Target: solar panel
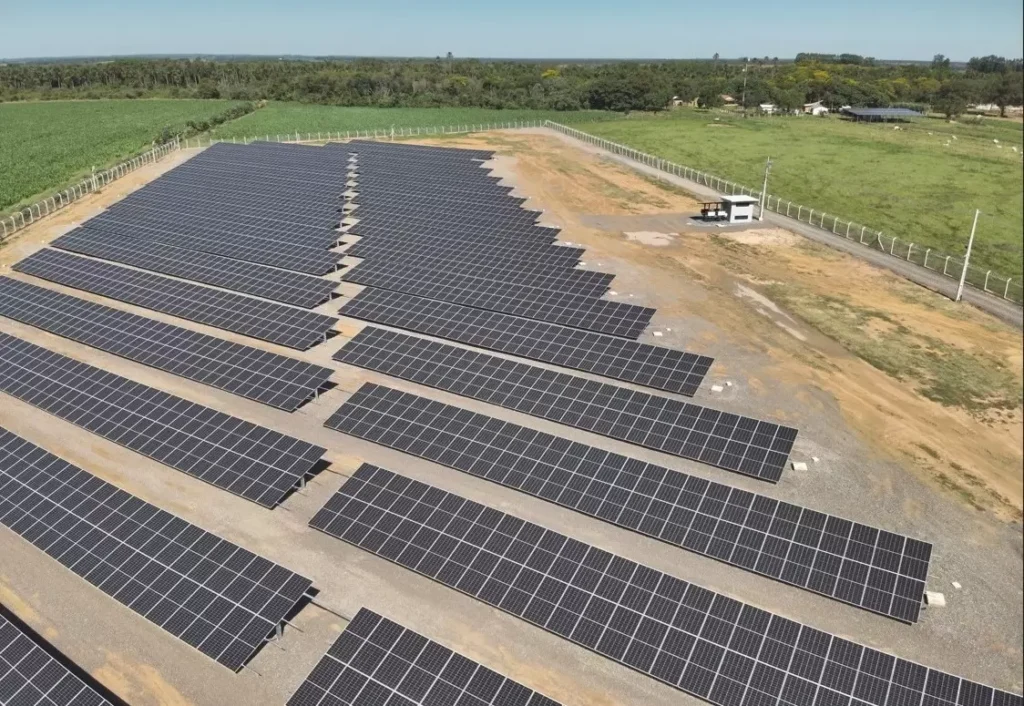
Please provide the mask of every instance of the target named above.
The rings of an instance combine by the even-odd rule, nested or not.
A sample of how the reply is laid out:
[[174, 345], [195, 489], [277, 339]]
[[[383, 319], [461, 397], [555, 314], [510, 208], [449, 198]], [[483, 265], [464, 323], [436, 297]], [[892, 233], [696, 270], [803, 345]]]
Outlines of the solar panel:
[[[558, 230], [532, 224], [524, 225], [510, 224], [502, 220], [462, 218], [460, 213], [447, 218], [437, 217], [423, 218], [410, 214], [382, 213], [351, 207], [343, 209], [343, 225], [348, 228], [348, 233], [366, 238], [373, 237], [395, 238], [400, 237], [432, 237], [463, 242], [477, 240], [499, 244], [506, 248], [541, 248], [545, 245], [557, 245]], [[546, 230], [545, 237], [528, 236], [522, 239], [516, 236], [527, 228], [533, 231]], [[548, 248], [548, 253], [561, 251]]]
[[398, 267], [388, 264], [377, 266], [355, 266], [342, 277], [345, 281], [473, 307], [633, 339], [641, 335], [654, 314], [654, 309], [601, 299], [571, 292], [558, 292], [525, 284], [517, 285], [462, 273]]
[[136, 270], [51, 249], [43, 249], [17, 263], [15, 270], [74, 288], [105, 296], [139, 306], [297, 349], [306, 349], [324, 340], [336, 322], [336, 318], [280, 304]]
[[327, 147], [346, 149], [351, 152], [365, 155], [370, 154], [393, 155], [397, 158], [425, 158], [456, 161], [485, 160], [492, 159], [496, 152], [491, 150], [480, 150], [465, 148], [443, 147], [413, 144], [409, 143], [384, 143], [362, 139], [354, 139], [345, 144], [333, 143]]
[[333, 373], [331, 369], [210, 336], [5, 277], [0, 277], [0, 314], [99, 349], [291, 412], [316, 394]]
[[0, 522], [109, 596], [226, 667], [238, 671], [309, 590], [311, 581], [160, 509], [0, 428]]
[[342, 315], [435, 336], [476, 346], [672, 392], [681, 392], [689, 388], [695, 376], [704, 377], [714, 360], [708, 357], [562, 326], [381, 289], [368, 288], [345, 303], [339, 311]]
[[95, 217], [82, 226], [83, 230], [114, 234], [138, 240], [151, 240], [182, 248], [200, 251], [310, 274], [321, 275], [334, 271], [342, 255], [326, 251], [338, 234], [327, 234], [331, 241], [320, 244], [296, 244], [270, 239], [255, 232], [231, 233], [219, 228], [208, 228], [187, 227], [154, 219], [142, 222], [138, 219], [130, 219], [113, 215], [108, 212]]
[[[329, 246], [338, 220], [336, 203], [329, 212], [315, 218], [317, 225], [309, 225], [307, 216], [296, 214], [284, 207], [274, 208], [265, 200], [243, 207], [228, 198], [206, 189], [183, 189], [164, 193], [148, 193], [144, 190], [136, 192], [136, 196], [146, 194], [145, 203], [135, 199], [116, 209], [112, 207], [103, 213], [128, 221], [149, 219], [164, 221], [176, 225], [178, 230], [188, 230], [198, 227], [205, 231], [210, 226], [238, 235], [249, 233], [262, 240], [277, 241], [286, 244], [314, 247]], [[195, 215], [206, 216], [206, 220], [194, 219]]]
[[337, 282], [305, 274], [162, 244], [155, 241], [142, 241], [111, 234], [103, 234], [77, 229], [51, 242], [53, 247], [137, 267], [297, 306], [312, 308], [330, 299]]
[[488, 263], [478, 263], [472, 257], [465, 262], [460, 254], [457, 259], [445, 256], [437, 257], [423, 254], [412, 257], [404, 257], [383, 247], [378, 255], [359, 264], [360, 271], [393, 275], [403, 271], [413, 271], [426, 276], [440, 272], [444, 275], [468, 275], [474, 278], [528, 287], [549, 292], [568, 293], [579, 296], [597, 298], [606, 294], [614, 275], [587, 270], [564, 268], [553, 268], [548, 264], [511, 259]]
[[231, 188], [231, 180], [244, 180], [246, 175], [223, 174], [210, 179], [210, 183], [195, 183], [194, 179], [182, 184], [157, 188], [152, 185], [109, 207], [105, 213], [129, 221], [152, 221], [178, 226], [180, 230], [205, 230], [217, 229], [236, 234], [251, 233], [265, 239], [312, 246], [322, 242], [330, 235], [329, 229], [337, 225], [337, 196], [296, 199], [292, 185], [285, 189], [276, 187], [270, 191], [281, 192], [276, 197], [265, 190], [242, 195]]
[[325, 449], [96, 368], [0, 332], [0, 390], [107, 439], [213, 485], [272, 509], [316, 466]]
[[0, 605], [0, 704], [27, 706], [112, 706], [112, 702], [68, 667], [66, 657], [59, 660], [52, 656], [55, 650]]
[[367, 327], [335, 354], [334, 359], [574, 427], [771, 482], [778, 482], [796, 438], [797, 429], [625, 388], [379, 328]]
[[365, 463], [312, 519], [310, 526], [410, 569], [717, 706], [1004, 706], [1021, 703], [1021, 697], [913, 663], [773, 614], [472, 501]]
[[330, 428], [451, 467], [718, 560], [909, 623], [918, 620], [932, 552], [930, 544], [686, 474], [386, 387], [365, 384], [325, 424]]
[[391, 706], [439, 706], [445, 704], [464, 706], [559, 706], [556, 702], [366, 608], [361, 608], [343, 632], [288, 702], [288, 706], [326, 706], [384, 704]]
[[541, 245], [535, 247], [524, 245], [503, 245], [497, 242], [485, 240], [480, 242], [464, 239], [441, 238], [415, 232], [408, 235], [399, 235], [391, 231], [390, 227], [384, 227], [381, 232], [387, 237], [368, 236], [358, 225], [350, 233], [360, 236], [360, 240], [346, 251], [345, 255], [369, 259], [390, 257], [412, 259], [425, 256], [447, 260], [457, 259], [462, 264], [472, 261], [484, 266], [498, 266], [504, 263], [514, 266], [520, 263], [527, 263], [535, 267], [545, 267], [554, 272], [572, 271], [585, 251], [581, 248]]

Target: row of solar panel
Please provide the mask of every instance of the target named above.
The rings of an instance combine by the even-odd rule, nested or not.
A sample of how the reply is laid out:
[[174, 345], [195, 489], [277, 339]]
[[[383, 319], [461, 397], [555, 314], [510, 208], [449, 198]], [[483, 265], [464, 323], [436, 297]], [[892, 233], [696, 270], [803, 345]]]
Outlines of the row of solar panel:
[[1022, 697], [919, 665], [776, 615], [424, 483], [364, 463], [311, 521], [310, 526], [468, 595], [667, 684], [720, 706], [1018, 706]]
[[[0, 523], [118, 602], [232, 670], [240, 670], [306, 594], [313, 582], [137, 498], [0, 427]], [[379, 703], [391, 706], [450, 703], [465, 706], [558, 706], [555, 702], [369, 610], [361, 609], [290, 699], [289, 706], [361, 705]], [[0, 611], [0, 703], [11, 706], [100, 706], [124, 703], [62, 656], [5, 610]]]

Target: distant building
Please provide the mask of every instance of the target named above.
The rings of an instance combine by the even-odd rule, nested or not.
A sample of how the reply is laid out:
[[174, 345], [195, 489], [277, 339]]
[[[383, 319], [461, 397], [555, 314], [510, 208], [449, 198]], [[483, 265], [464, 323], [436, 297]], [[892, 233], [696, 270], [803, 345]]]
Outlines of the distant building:
[[697, 105], [697, 98], [687, 101], [683, 99], [678, 96], [673, 96], [670, 102], [670, 107], [681, 107], [685, 106], [696, 107]]
[[818, 116], [829, 115], [829, 109], [823, 105], [821, 101], [814, 101], [816, 102], [808, 103], [803, 105], [803, 113]]
[[721, 94], [722, 101], [726, 104], [732, 104], [736, 103], [736, 99], [732, 96], [727, 94]]
[[770, 115], [777, 112], [777, 106], [772, 103], [764, 103], [759, 105], [759, 109], [761, 113]]

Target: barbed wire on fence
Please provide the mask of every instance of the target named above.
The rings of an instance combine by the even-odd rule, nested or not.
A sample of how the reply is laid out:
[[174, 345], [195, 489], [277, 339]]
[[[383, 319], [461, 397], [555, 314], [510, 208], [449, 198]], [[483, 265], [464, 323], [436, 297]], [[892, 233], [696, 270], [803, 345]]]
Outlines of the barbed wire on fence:
[[[828, 231], [837, 236], [856, 241], [863, 245], [959, 281], [963, 270], [963, 259], [882, 232], [826, 212], [804, 206], [767, 193], [764, 198], [765, 209]], [[545, 126], [579, 140], [640, 163], [711, 188], [720, 193], [732, 195], [741, 194], [761, 198], [761, 192], [725, 179], [651, 155], [627, 146], [548, 120]], [[1019, 304], [1024, 303], [1024, 283], [974, 265], [968, 265], [966, 283], [975, 288]]]

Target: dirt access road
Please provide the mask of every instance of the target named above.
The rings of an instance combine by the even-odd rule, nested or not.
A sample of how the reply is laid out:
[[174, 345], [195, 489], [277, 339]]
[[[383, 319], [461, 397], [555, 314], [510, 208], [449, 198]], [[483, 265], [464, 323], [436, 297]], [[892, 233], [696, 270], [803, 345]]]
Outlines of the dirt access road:
[[[8, 398], [0, 398], [0, 424], [153, 503], [314, 579], [319, 603], [300, 612], [280, 642], [266, 647], [236, 676], [114, 603], [4, 529], [0, 533], [0, 600], [132, 704], [283, 704], [359, 606], [376, 610], [568, 705], [701, 703], [681, 693], [398, 567], [307, 528], [307, 521], [363, 459], [560, 531], [753, 604], [916, 661], [1007, 689], [1021, 690], [1022, 595], [1020, 514], [1020, 339], [1012, 329], [980, 313], [962, 310], [885, 272], [777, 229], [713, 235], [683, 228], [694, 201], [685, 194], [548, 137], [510, 133], [489, 133], [440, 143], [499, 149], [496, 170], [545, 213], [544, 221], [563, 227], [560, 239], [587, 246], [586, 267], [616, 273], [613, 298], [659, 308], [646, 341], [708, 353], [717, 359], [697, 403], [785, 422], [801, 429], [793, 459], [810, 465], [775, 486], [336, 363], [335, 389], [291, 415], [2, 319], [0, 329], [136, 380], [327, 447], [332, 467], [271, 513]], [[947, 593], [948, 607], [928, 610], [913, 628], [716, 562], [469, 476], [327, 430], [321, 423], [367, 379], [691, 473], [916, 536], [936, 544], [930, 588]], [[166, 162], [31, 228], [0, 252], [1, 270], [169, 166]], [[103, 299], [105, 304], [323, 364], [363, 324], [343, 318], [339, 337], [302, 354]], [[320, 311], [336, 313], [337, 300]]]

